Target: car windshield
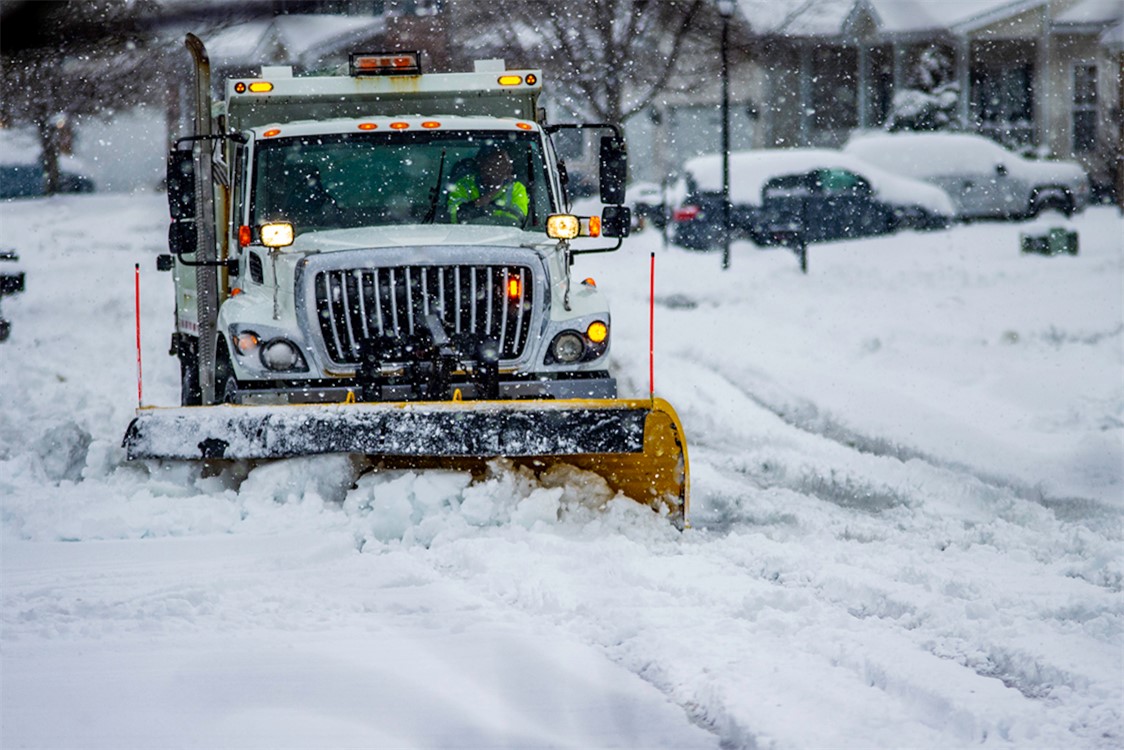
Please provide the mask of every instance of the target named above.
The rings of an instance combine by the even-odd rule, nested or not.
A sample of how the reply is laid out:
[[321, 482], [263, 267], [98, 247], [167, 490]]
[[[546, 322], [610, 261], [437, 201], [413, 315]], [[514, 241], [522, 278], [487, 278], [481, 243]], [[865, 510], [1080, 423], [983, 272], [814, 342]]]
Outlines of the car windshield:
[[[252, 224], [283, 220], [292, 222], [297, 234], [311, 230], [387, 225], [470, 222], [517, 226], [530, 231], [541, 230], [554, 207], [545, 172], [541, 143], [536, 134], [501, 131], [404, 131], [392, 132], [304, 136], [260, 142], [256, 152], [251, 204]], [[506, 155], [511, 167], [502, 202], [506, 211], [458, 211], [458, 201], [478, 197], [488, 184], [478, 185], [480, 162], [493, 158], [498, 150]]]

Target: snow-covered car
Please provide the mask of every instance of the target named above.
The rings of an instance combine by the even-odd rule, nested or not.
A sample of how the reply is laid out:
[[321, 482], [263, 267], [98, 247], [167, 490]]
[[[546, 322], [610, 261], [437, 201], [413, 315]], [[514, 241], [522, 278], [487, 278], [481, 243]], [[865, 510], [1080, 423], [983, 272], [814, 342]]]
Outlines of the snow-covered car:
[[[0, 129], [0, 200], [5, 199], [40, 196], [44, 194], [44, 172], [41, 160], [41, 149], [37, 137], [26, 131]], [[86, 193], [95, 191], [95, 184], [80, 161], [73, 156], [61, 155], [59, 162], [59, 178], [58, 193]]]
[[844, 148], [845, 152], [892, 172], [924, 181], [943, 188], [954, 201], [958, 218], [1022, 218], [1036, 215], [1046, 209], [1057, 209], [1069, 215], [1084, 209], [1089, 199], [1089, 180], [1084, 170], [1076, 162], [1035, 160], [1025, 158], [980, 135], [965, 133], [880, 133], [855, 133]]
[[[788, 220], [793, 199], [798, 199], [803, 232], [808, 242], [891, 233], [901, 228], [932, 229], [947, 227], [955, 213], [951, 199], [943, 190], [923, 182], [895, 175], [838, 150], [802, 148], [754, 150], [730, 153], [731, 232], [734, 239], [751, 239], [761, 246], [777, 243], [776, 223]], [[722, 238], [722, 155], [710, 154], [689, 160], [675, 192], [682, 196], [672, 213], [674, 242], [694, 250], [716, 247]]]
[[625, 199], [627, 205], [631, 207], [634, 223], [638, 229], [649, 223], [658, 228], [663, 228], [666, 218], [663, 191], [658, 183], [650, 182], [634, 182], [627, 187]]

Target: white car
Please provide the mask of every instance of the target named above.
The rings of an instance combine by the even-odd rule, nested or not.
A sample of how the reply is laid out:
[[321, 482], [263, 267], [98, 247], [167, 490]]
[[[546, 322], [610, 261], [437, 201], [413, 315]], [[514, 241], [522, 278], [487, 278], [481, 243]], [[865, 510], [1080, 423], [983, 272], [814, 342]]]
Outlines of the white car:
[[1033, 160], [1025, 158], [980, 135], [964, 133], [909, 133], [864, 133], [854, 135], [844, 148], [845, 152], [898, 174], [923, 180], [944, 189], [954, 201], [958, 218], [1021, 218], [1036, 215], [1046, 208], [1060, 210], [1069, 215], [1083, 209], [1089, 200], [1089, 180], [1083, 169], [1074, 162]]

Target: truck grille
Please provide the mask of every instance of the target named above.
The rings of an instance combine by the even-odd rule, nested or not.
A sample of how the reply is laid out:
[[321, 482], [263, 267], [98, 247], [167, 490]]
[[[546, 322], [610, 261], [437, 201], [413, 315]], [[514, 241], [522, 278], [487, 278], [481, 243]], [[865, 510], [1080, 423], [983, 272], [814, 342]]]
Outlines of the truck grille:
[[435, 315], [449, 337], [464, 333], [498, 341], [501, 360], [518, 358], [527, 342], [531, 313], [532, 273], [529, 267], [513, 265], [457, 266], [410, 266], [319, 271], [315, 277], [315, 300], [319, 327], [329, 358], [337, 364], [358, 364], [360, 341], [375, 336], [402, 338], [428, 330], [425, 317]]

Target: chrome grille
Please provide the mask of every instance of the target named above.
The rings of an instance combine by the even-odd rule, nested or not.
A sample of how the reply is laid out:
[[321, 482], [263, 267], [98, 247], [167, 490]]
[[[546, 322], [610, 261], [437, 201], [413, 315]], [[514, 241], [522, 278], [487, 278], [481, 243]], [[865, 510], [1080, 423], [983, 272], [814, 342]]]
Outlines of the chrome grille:
[[515, 265], [453, 266], [408, 266], [317, 271], [314, 282], [315, 300], [319, 329], [330, 359], [337, 364], [358, 364], [360, 342], [370, 337], [383, 336], [402, 338], [427, 331], [426, 316], [435, 316], [450, 338], [462, 333], [498, 341], [501, 360], [518, 358], [527, 342], [531, 313], [532, 275], [529, 267]]

